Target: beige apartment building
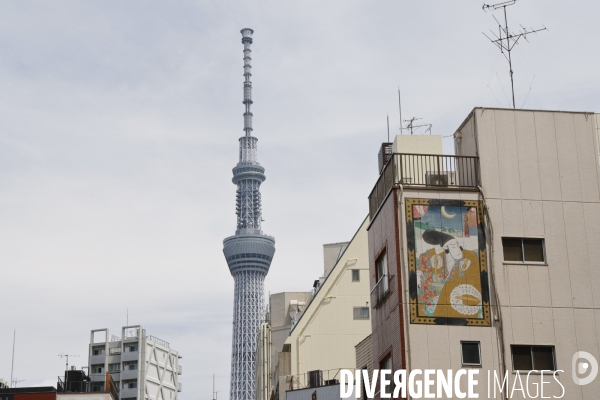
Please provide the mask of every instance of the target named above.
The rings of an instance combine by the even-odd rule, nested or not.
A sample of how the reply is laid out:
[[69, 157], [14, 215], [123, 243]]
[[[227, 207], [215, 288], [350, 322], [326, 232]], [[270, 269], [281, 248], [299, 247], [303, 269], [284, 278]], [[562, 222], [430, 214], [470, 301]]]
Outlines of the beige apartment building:
[[[479, 381], [476, 391], [480, 398], [488, 398], [487, 372], [506, 375], [511, 388], [517, 376], [533, 370], [559, 371], [555, 377], [545, 374], [544, 395], [573, 399], [597, 399], [600, 392], [600, 378], [586, 385], [577, 385], [572, 377], [574, 353], [584, 350], [600, 361], [600, 231], [599, 116], [594, 113], [503, 109], [474, 108], [454, 134], [455, 155], [441, 155], [441, 146], [431, 145], [433, 139], [423, 137], [423, 145], [414, 144], [420, 137], [397, 136], [393, 149], [369, 198], [370, 220], [368, 231], [372, 318], [372, 360], [374, 368], [408, 369], [478, 369]], [[533, 396], [532, 382], [540, 384], [543, 376], [533, 372], [529, 388]], [[506, 393], [494, 395], [490, 398], [507, 398]], [[511, 398], [527, 398], [519, 391]]]
[[324, 265], [323, 276], [315, 280], [312, 292], [282, 293], [271, 296], [269, 321], [261, 326], [257, 348], [257, 400], [309, 399], [314, 391], [322, 399], [339, 396], [339, 369], [355, 369], [355, 346], [371, 333], [369, 294], [369, 268], [367, 227], [370, 221], [367, 216], [350, 242], [338, 243], [324, 245]]

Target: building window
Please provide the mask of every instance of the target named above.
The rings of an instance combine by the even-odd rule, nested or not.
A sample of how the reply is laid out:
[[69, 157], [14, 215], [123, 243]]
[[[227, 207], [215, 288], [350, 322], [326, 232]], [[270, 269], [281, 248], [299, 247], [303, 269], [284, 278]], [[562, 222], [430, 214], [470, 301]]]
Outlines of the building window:
[[124, 363], [124, 369], [127, 370], [137, 370], [138, 368], [138, 363], [136, 362], [132, 362], [128, 363]]
[[108, 366], [109, 372], [119, 372], [120, 370], [120, 365], [119, 363], [115, 363], [113, 364], [109, 364]]
[[93, 365], [92, 368], [92, 373], [96, 374], [100, 374], [103, 373], [103, 366], [99, 365]]
[[369, 319], [369, 308], [367, 307], [354, 307], [353, 310], [353, 315], [354, 319]]
[[352, 271], [352, 281], [355, 282], [360, 281], [360, 270], [355, 269], [350, 271]]
[[104, 355], [105, 353], [105, 348], [103, 347], [94, 347], [92, 350], [92, 355]]
[[112, 355], [117, 355], [121, 354], [122, 351], [120, 347], [116, 348], [109, 348], [109, 354]]
[[137, 380], [130, 380], [128, 381], [123, 381], [123, 388], [126, 389], [133, 389], [137, 388]]
[[532, 346], [512, 345], [511, 349], [513, 364], [513, 370], [526, 371], [536, 370], [539, 371], [544, 370], [555, 371], [555, 363], [554, 346]]
[[545, 263], [545, 252], [544, 239], [520, 238], [502, 238], [504, 261], [525, 263], [529, 262], [540, 263]]
[[376, 260], [376, 277], [377, 283], [375, 287], [372, 292], [376, 296], [372, 300], [375, 305], [379, 303], [387, 294], [389, 290], [388, 267], [386, 250], [384, 250]]
[[[379, 364], [380, 370], [390, 370], [393, 374], [392, 360], [392, 356], [390, 352], [389, 354], [382, 359]], [[393, 379], [390, 385], [390, 386], [383, 388], [380, 387], [380, 391], [384, 393], [386, 393], [391, 396], [391, 395], [393, 391]]]
[[134, 352], [138, 351], [138, 345], [136, 342], [135, 344], [131, 344], [126, 346], [125, 348], [125, 352]]
[[470, 366], [481, 366], [480, 342], [470, 342], [464, 341], [466, 342], [461, 342], [461, 346], [462, 364]]

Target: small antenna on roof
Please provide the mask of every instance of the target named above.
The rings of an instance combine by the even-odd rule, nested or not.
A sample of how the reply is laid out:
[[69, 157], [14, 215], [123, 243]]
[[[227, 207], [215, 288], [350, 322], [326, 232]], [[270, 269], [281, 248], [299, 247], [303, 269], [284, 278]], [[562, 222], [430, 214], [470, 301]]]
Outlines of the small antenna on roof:
[[522, 30], [517, 33], [511, 33], [508, 27], [506, 7], [515, 4], [517, 0], [511, 0], [503, 2], [489, 5], [485, 3], [482, 7], [483, 10], [491, 9], [496, 10], [500, 8], [503, 8], [505, 20], [503, 28], [502, 24], [494, 17], [494, 18], [498, 24], [499, 33], [497, 34], [490, 30], [495, 40], [483, 33], [492, 43], [498, 47], [509, 63], [509, 67], [511, 84], [513, 109], [517, 107], [515, 105], [514, 86], [513, 73], [511, 55], [511, 51], [521, 38], [525, 39], [527, 42], [527, 35], [533, 33], [534, 33], [548, 29], [545, 26], [540, 29], [535, 29], [528, 30], [521, 25]]
[[387, 116], [387, 142], [389, 143], [390, 134], [389, 123], [389, 113]]
[[398, 90], [399, 108], [399, 117], [400, 123], [399, 127], [400, 131], [400, 134], [402, 134], [402, 119], [401, 102], [401, 94], [399, 84], [398, 86]]

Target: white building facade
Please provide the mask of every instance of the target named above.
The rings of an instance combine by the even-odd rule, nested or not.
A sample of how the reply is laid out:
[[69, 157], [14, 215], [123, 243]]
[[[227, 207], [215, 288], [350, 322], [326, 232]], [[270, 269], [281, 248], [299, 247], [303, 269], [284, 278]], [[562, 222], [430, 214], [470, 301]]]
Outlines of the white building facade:
[[121, 336], [110, 335], [108, 329], [91, 330], [88, 367], [90, 379], [96, 382], [104, 382], [106, 371], [110, 374], [118, 389], [120, 400], [177, 400], [181, 387], [179, 380], [182, 370], [179, 361], [181, 357], [178, 352], [170, 348], [170, 343], [152, 336], [147, 336], [145, 330], [139, 325], [122, 327]]

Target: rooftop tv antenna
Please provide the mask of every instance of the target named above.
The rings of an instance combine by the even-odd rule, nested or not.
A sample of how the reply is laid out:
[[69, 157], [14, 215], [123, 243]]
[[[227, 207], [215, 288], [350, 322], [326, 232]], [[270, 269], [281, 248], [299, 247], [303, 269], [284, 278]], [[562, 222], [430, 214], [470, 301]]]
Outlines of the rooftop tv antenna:
[[430, 136], [431, 134], [432, 124], [426, 124], [416, 125], [413, 123], [417, 120], [423, 119], [421, 118], [414, 117], [408, 120], [404, 120], [404, 122], [408, 122], [407, 127], [405, 128], [400, 128], [409, 130], [411, 135], [413, 135], [416, 127], [417, 128], [424, 127], [428, 127], [425, 132], [429, 131]]
[[20, 382], [26, 381], [24, 380], [18, 380], [18, 378], [16, 378], [11, 380], [11, 386], [12, 388], [16, 388], [17, 384]]
[[68, 364], [69, 366], [68, 359], [70, 357], [79, 357], [79, 355], [73, 355], [61, 353], [61, 354], [57, 355], [61, 358], [66, 358], [66, 366], [65, 371], [69, 370]]
[[505, 19], [504, 28], [494, 15], [494, 18], [498, 24], [498, 34], [497, 34], [490, 30], [495, 40], [483, 33], [491, 42], [499, 48], [501, 52], [507, 60], [509, 64], [510, 77], [511, 81], [512, 98], [513, 108], [516, 108], [515, 104], [514, 85], [512, 64], [511, 55], [511, 51], [521, 38], [527, 41], [527, 35], [533, 33], [534, 33], [548, 29], [544, 26], [539, 29], [533, 29], [528, 30], [520, 24], [522, 30], [517, 33], [510, 32], [508, 27], [506, 6], [507, 7], [515, 4], [517, 0], [511, 0], [503, 2], [489, 5], [485, 4], [481, 7], [486, 13], [488, 9], [496, 10], [502, 8], [503, 10]]

